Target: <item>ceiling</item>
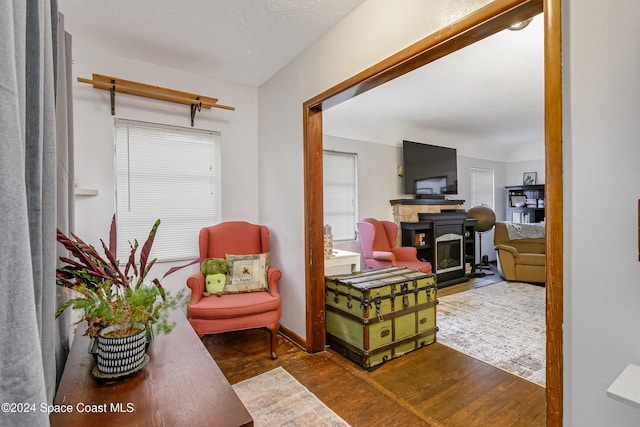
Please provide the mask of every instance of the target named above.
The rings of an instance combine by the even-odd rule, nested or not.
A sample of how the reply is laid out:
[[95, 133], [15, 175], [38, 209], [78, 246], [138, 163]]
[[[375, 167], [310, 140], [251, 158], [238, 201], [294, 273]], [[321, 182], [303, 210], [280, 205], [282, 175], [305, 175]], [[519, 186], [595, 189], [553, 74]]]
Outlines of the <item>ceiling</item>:
[[323, 114], [324, 134], [394, 145], [399, 144], [405, 139], [445, 146], [461, 146], [470, 151], [479, 146], [484, 151], [498, 151], [505, 152], [524, 145], [544, 146], [544, 105], [543, 20], [538, 15], [527, 27], [519, 31], [505, 30], [327, 110]]
[[65, 28], [72, 34], [74, 42], [126, 58], [192, 72], [230, 82], [259, 86], [288, 63], [352, 11], [365, 0], [111, 0], [107, 1], [87, 0], [58, 0], [59, 9], [65, 17]]
[[[543, 86], [543, 22], [540, 16], [522, 31], [503, 31], [330, 109], [323, 114], [324, 130], [326, 134], [387, 144], [399, 144], [405, 138], [439, 145], [482, 147], [482, 151], [507, 151], [527, 145], [544, 145]], [[292, 60], [365, 0], [112, 0], [106, 1], [58, 0], [59, 8], [65, 17], [65, 27], [73, 35], [74, 45], [86, 46], [116, 55], [166, 67], [180, 69], [230, 82], [259, 86]]]

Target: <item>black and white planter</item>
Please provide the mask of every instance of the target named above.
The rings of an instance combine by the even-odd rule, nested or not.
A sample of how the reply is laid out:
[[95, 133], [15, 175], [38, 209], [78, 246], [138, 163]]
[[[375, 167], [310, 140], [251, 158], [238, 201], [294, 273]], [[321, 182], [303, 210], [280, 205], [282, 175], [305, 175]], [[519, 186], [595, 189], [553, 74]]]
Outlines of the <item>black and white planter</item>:
[[140, 330], [132, 335], [121, 337], [106, 337], [110, 332], [128, 327], [128, 325], [116, 325], [105, 328], [100, 331], [97, 338], [97, 368], [102, 374], [111, 375], [119, 375], [134, 372], [140, 368], [145, 362], [145, 356], [147, 341], [146, 330], [145, 325], [135, 322], [134, 327]]

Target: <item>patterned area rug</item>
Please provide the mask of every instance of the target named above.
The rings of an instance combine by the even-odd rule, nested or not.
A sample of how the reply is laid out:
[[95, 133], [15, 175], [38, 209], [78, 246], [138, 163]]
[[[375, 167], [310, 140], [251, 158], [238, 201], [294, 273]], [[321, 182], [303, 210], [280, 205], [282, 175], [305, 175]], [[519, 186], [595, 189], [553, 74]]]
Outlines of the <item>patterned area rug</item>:
[[349, 425], [285, 370], [281, 366], [275, 369], [233, 385], [235, 391], [253, 418], [255, 427], [274, 426], [286, 426], [313, 427], [318, 426], [349, 427]]
[[545, 387], [545, 287], [522, 283], [504, 281], [440, 298], [437, 308], [438, 342], [494, 366]]

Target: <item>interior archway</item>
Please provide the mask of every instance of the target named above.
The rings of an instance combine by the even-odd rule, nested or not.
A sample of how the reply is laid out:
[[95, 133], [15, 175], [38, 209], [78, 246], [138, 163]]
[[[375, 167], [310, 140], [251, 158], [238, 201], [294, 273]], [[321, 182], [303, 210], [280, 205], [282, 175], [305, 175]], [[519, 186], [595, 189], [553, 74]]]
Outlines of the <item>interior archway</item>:
[[511, 25], [543, 12], [545, 23], [545, 139], [547, 257], [546, 286], [547, 338], [547, 425], [562, 425], [562, 297], [563, 293], [562, 242], [562, 153], [561, 30], [561, 0], [501, 0], [495, 1], [347, 80], [305, 102], [303, 106], [305, 198], [306, 284], [306, 347], [309, 352], [324, 351], [325, 345], [323, 227], [322, 142], [322, 110], [346, 100], [504, 29]]

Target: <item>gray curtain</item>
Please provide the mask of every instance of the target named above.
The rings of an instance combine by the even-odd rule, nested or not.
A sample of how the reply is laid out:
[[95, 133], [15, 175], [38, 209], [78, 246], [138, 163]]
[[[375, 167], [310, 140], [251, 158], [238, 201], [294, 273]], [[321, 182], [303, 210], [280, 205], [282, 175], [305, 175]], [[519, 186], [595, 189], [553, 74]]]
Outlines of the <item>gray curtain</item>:
[[[64, 17], [58, 13], [57, 29], [58, 35], [57, 48], [56, 111], [56, 154], [57, 158], [56, 171], [57, 228], [63, 231], [66, 235], [75, 230], [74, 173], [73, 114], [71, 90], [72, 86], [72, 39], [70, 34], [64, 31]], [[58, 319], [55, 324], [56, 330], [56, 384], [59, 383], [69, 350], [69, 326], [71, 322], [71, 310], [66, 310]], [[56, 286], [56, 308], [70, 297], [66, 288]], [[62, 245], [58, 245], [57, 259], [62, 255], [69, 256]]]
[[[56, 137], [56, 85], [62, 90], [70, 89], [68, 77], [63, 84], [55, 83], [55, 75], [60, 73], [54, 58], [65, 59], [67, 55], [64, 51], [66, 37], [58, 38], [58, 14], [56, 0], [0, 0], [0, 127], [2, 146], [0, 161], [0, 357], [0, 403], [34, 403], [36, 411], [18, 412], [0, 411], [0, 425], [49, 425], [48, 415], [39, 410], [41, 403], [52, 403], [56, 385], [56, 364], [65, 357], [66, 342], [58, 338], [54, 315], [56, 308], [55, 268], [57, 255], [55, 235], [60, 209], [59, 203], [66, 204], [64, 211], [69, 211], [68, 173], [72, 172], [72, 149], [61, 149], [70, 133], [70, 97], [58, 95], [58, 107], [62, 101], [66, 104], [64, 117], [66, 137]], [[64, 213], [63, 224], [69, 227], [69, 215]], [[59, 173], [65, 176], [62, 187], [57, 183], [61, 180]], [[67, 169], [60, 172], [61, 162]]]

